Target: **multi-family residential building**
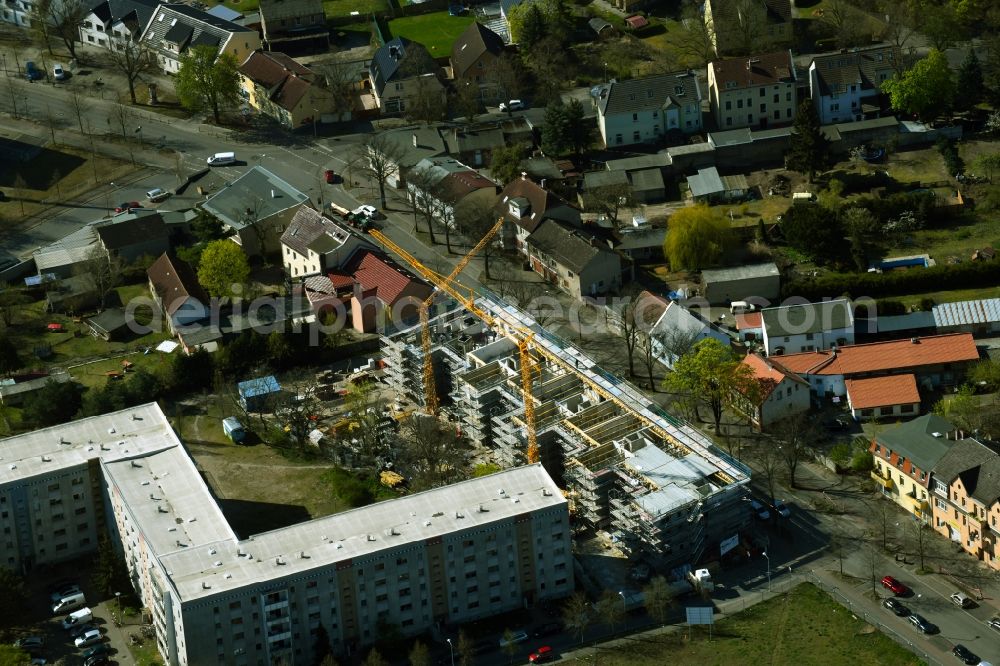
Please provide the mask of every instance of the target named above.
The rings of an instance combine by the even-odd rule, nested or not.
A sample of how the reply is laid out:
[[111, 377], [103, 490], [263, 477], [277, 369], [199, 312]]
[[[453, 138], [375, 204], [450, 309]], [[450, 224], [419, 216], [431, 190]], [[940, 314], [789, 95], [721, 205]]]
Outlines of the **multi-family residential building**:
[[450, 59], [452, 75], [456, 87], [476, 86], [479, 99], [485, 104], [493, 103], [501, 99], [503, 95], [497, 62], [504, 50], [504, 42], [502, 37], [490, 29], [477, 22], [473, 22], [454, 42]]
[[746, 127], [764, 129], [793, 123], [797, 101], [797, 85], [795, 65], [790, 51], [778, 51], [748, 57], [712, 61], [708, 67], [708, 84], [711, 109], [718, 128], [722, 130]]
[[706, 29], [716, 53], [721, 56], [729, 54], [748, 55], [777, 46], [790, 45], [794, 36], [791, 0], [707, 0], [704, 4], [702, 13]]
[[260, 36], [255, 29], [236, 24], [190, 6], [181, 4], [159, 5], [139, 40], [156, 54], [158, 64], [165, 73], [174, 74], [179, 70], [181, 59], [195, 47], [204, 46], [216, 49], [219, 55], [226, 54], [231, 55], [236, 63], [243, 63], [251, 53], [261, 48]]
[[624, 283], [631, 281], [632, 263], [615, 251], [609, 242], [577, 229], [564, 226], [556, 221], [550, 220], [542, 223], [525, 241], [525, 249], [531, 268], [548, 282], [565, 291], [575, 298], [618, 292]]
[[259, 7], [263, 40], [268, 50], [278, 49], [292, 51], [296, 53], [321, 52], [325, 53], [329, 48], [329, 29], [327, 25], [322, 0], [261, 0]]
[[731, 341], [728, 335], [696, 313], [684, 307], [677, 302], [664, 299], [644, 290], [637, 298], [634, 311], [639, 329], [649, 336], [653, 354], [656, 360], [671, 369], [680, 357], [681, 350], [688, 345], [692, 345], [705, 338], [712, 338], [729, 347]]
[[232, 234], [231, 239], [242, 247], [248, 256], [280, 252], [280, 237], [297, 211], [309, 203], [309, 197], [285, 181], [261, 166], [254, 166], [238, 178], [229, 183], [201, 204], [201, 208], [223, 223]]
[[857, 121], [878, 116], [881, 110], [881, 85], [901, 69], [899, 48], [889, 46], [879, 46], [863, 49], [856, 49], [814, 58], [809, 68], [809, 79], [810, 95], [819, 117], [820, 123], [824, 125]]
[[893, 501], [920, 520], [927, 523], [931, 523], [931, 509], [928, 496], [932, 471], [948, 452], [957, 437], [957, 431], [951, 423], [934, 414], [927, 414], [876, 434], [870, 446], [874, 461], [874, 466], [870, 476], [881, 485], [883, 495]]
[[527, 239], [545, 220], [553, 220], [567, 227], [579, 227], [581, 223], [581, 215], [579, 210], [541, 184], [536, 183], [528, 178], [526, 173], [522, 173], [522, 177], [509, 182], [501, 192], [495, 208], [496, 214], [505, 218], [505, 224], [501, 232], [503, 243], [508, 247], [513, 247], [524, 253]]
[[90, 12], [80, 24], [80, 42], [104, 48], [114, 48], [115, 43], [125, 43], [138, 40], [149, 23], [155, 11], [162, 3], [158, 0], [99, 0], [90, 7]]
[[410, 197], [421, 211], [430, 211], [433, 218], [450, 231], [455, 228], [455, 211], [457, 206], [464, 201], [469, 205], [479, 205], [489, 208], [496, 202], [497, 184], [454, 158], [442, 156], [425, 158], [416, 164], [407, 176], [407, 189]]
[[598, 126], [605, 145], [611, 147], [661, 141], [669, 130], [679, 130], [688, 134], [699, 132], [702, 128], [701, 100], [702, 96], [696, 75], [691, 71], [679, 72], [613, 82], [600, 86], [595, 99], [598, 117]]
[[575, 588], [567, 500], [541, 465], [531, 465], [242, 538], [234, 533], [159, 407], [152, 403], [0, 440], [5, 465], [0, 482], [0, 503], [6, 538], [0, 541], [0, 560], [19, 572], [95, 552], [99, 536], [108, 528], [122, 553], [142, 604], [150, 612], [160, 655], [171, 666], [206, 664], [312, 663], [316, 639], [322, 626], [336, 651], [344, 653], [378, 639], [380, 627], [393, 624], [404, 635], [416, 635], [442, 623], [458, 624], [569, 594]]
[[35, 10], [34, 3], [27, 0], [8, 0], [3, 3], [0, 13], [4, 21], [20, 27], [27, 28], [31, 27]]
[[748, 394], [739, 393], [733, 396], [733, 405], [751, 420], [755, 427], [762, 431], [774, 423], [808, 411], [811, 405], [811, 400], [809, 383], [780, 364], [777, 359], [764, 357], [755, 353], [749, 353], [740, 363], [750, 368], [757, 385], [752, 393]]
[[[849, 393], [848, 381], [890, 376], [897, 377], [911, 375], [918, 387], [928, 390], [960, 385], [968, 367], [979, 360], [980, 355], [973, 338], [968, 334], [950, 334], [872, 343], [838, 346], [829, 350], [808, 352], [781, 356], [777, 359], [786, 368], [809, 381], [814, 394], [820, 397], [846, 397]], [[859, 409], [858, 417], [865, 419], [873, 417], [914, 414], [919, 410], [910, 403], [894, 402], [883, 407], [864, 407]], [[862, 391], [868, 394], [869, 384], [861, 384]]]
[[353, 257], [355, 253], [361, 249], [375, 249], [374, 245], [345, 226], [340, 225], [316, 210], [308, 207], [300, 207], [281, 236], [282, 260], [286, 275], [294, 279], [302, 279], [308, 276], [321, 274], [340, 268]]
[[274, 119], [287, 128], [296, 129], [318, 121], [321, 115], [332, 110], [334, 105], [333, 95], [325, 84], [325, 79], [283, 53], [258, 51], [251, 54], [239, 67], [241, 95], [249, 106], [261, 113]]
[[767, 355], [779, 355], [827, 349], [833, 346], [853, 344], [855, 340], [853, 305], [847, 298], [828, 301], [767, 308], [761, 311], [763, 344]]
[[1000, 451], [995, 443], [967, 438], [960, 431], [958, 439], [933, 468], [931, 495], [933, 502], [933, 526], [935, 530], [962, 546], [965, 551], [973, 555], [995, 570], [1000, 570]]
[[426, 110], [444, 110], [446, 102], [446, 90], [440, 78], [441, 70], [425, 46], [402, 37], [397, 37], [387, 42], [373, 54], [369, 70], [372, 91], [379, 109], [386, 114], [402, 113], [414, 105], [422, 106]]

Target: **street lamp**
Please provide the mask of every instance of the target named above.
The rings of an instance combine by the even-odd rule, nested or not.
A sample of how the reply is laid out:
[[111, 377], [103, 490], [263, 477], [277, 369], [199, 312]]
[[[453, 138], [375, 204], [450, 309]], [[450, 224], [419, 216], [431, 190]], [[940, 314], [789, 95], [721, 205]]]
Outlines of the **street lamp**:
[[454, 666], [454, 649], [451, 638], [447, 638], [446, 640], [449, 646], [451, 658], [451, 666]]
[[142, 127], [141, 125], [136, 128], [135, 132], [138, 136], [139, 142], [140, 147], [141, 147], [143, 142], [142, 139]]
[[313, 109], [314, 112], [313, 119], [314, 141], [317, 137], [317, 116], [319, 113], [318, 109], [314, 108]]
[[116, 185], [112, 180], [109, 184], [110, 188], [106, 192], [106, 206], [109, 216], [111, 213], [110, 200], [110, 196], [111, 192], [115, 189]]
[[771, 588], [771, 578], [770, 569], [769, 558], [765, 550], [762, 553], [765, 558], [767, 565], [767, 569], [768, 589], [770, 592]]
[[116, 624], [121, 625], [122, 621], [122, 617], [120, 601], [120, 592], [115, 592], [116, 603], [117, 609], [116, 620]]
[[626, 597], [624, 591], [619, 590], [618, 595], [622, 598], [623, 604], [623, 620], [625, 625], [625, 629], [627, 630], [628, 616], [627, 611], [628, 613], [627, 602]]

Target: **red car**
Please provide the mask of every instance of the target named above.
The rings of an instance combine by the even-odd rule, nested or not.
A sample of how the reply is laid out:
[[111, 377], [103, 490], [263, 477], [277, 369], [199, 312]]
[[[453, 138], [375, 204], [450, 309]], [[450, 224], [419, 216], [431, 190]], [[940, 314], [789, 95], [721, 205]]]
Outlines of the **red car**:
[[529, 656], [529, 662], [533, 664], [547, 662], [552, 659], [554, 655], [551, 646], [543, 646]]
[[340, 182], [340, 176], [337, 175], [334, 170], [325, 170], [324, 174], [325, 182], [329, 184], [332, 184]]
[[118, 213], [125, 212], [131, 209], [136, 208], [141, 208], [140, 202], [135, 201], [130, 202], [122, 202], [115, 208], [115, 212]]
[[891, 591], [898, 596], [903, 596], [909, 592], [909, 588], [891, 576], [885, 576], [881, 582], [883, 586]]

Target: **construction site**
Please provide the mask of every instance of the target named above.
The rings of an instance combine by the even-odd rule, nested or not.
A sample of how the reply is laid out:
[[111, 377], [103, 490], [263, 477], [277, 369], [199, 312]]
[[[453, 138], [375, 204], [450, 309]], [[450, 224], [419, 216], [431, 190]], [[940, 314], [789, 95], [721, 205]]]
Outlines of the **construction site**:
[[386, 238], [378, 238], [440, 290], [424, 304], [421, 323], [382, 337], [386, 380], [399, 398], [455, 423], [466, 439], [490, 450], [493, 460], [504, 469], [540, 461], [568, 498], [576, 530], [602, 535], [613, 549], [631, 560], [650, 564], [662, 572], [680, 573], [699, 563], [719, 560], [740, 544], [752, 517], [746, 502], [751, 471], [716, 447], [708, 438], [687, 423], [663, 411], [628, 382], [605, 371], [578, 348], [545, 330], [531, 316], [484, 289], [473, 291], [452, 282], [461, 265], [448, 277], [431, 272]]

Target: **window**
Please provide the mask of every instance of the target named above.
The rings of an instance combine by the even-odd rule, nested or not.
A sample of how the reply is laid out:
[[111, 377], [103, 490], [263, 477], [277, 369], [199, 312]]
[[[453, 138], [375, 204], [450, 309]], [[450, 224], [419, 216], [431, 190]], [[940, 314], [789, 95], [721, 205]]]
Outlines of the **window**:
[[766, 104], [763, 103], [759, 105], [759, 109], [760, 113], [766, 113]]
[[742, 109], [743, 107], [743, 100], [741, 99], [737, 101], [737, 107], [738, 109]]
[[632, 116], [632, 120], [633, 122], [637, 122], [638, 120], [638, 115], [637, 113], [633, 113]]
[[776, 110], [773, 112], [773, 116], [774, 120], [780, 120], [780, 110]]
[[766, 89], [762, 87], [759, 91], [759, 96], [761, 97], [765, 97], [766, 93]]
[[725, 105], [725, 109], [727, 110], [731, 110], [732, 106], [732, 102], [730, 101], [726, 101]]
[[773, 97], [773, 102], [775, 103], [779, 103], [780, 99], [780, 95], [779, 94], [775, 94]]
[[914, 410], [914, 405], [912, 404], [903, 404], [905, 405], [901, 405], [900, 410], [901, 413], [912, 413]]
[[732, 126], [733, 122], [733, 121], [732, 117], [727, 117], [726, 120], [726, 125], [728, 126]]
[[786, 95], [786, 102], [791, 102], [792, 100], [792, 94], [791, 92], [787, 92]]

